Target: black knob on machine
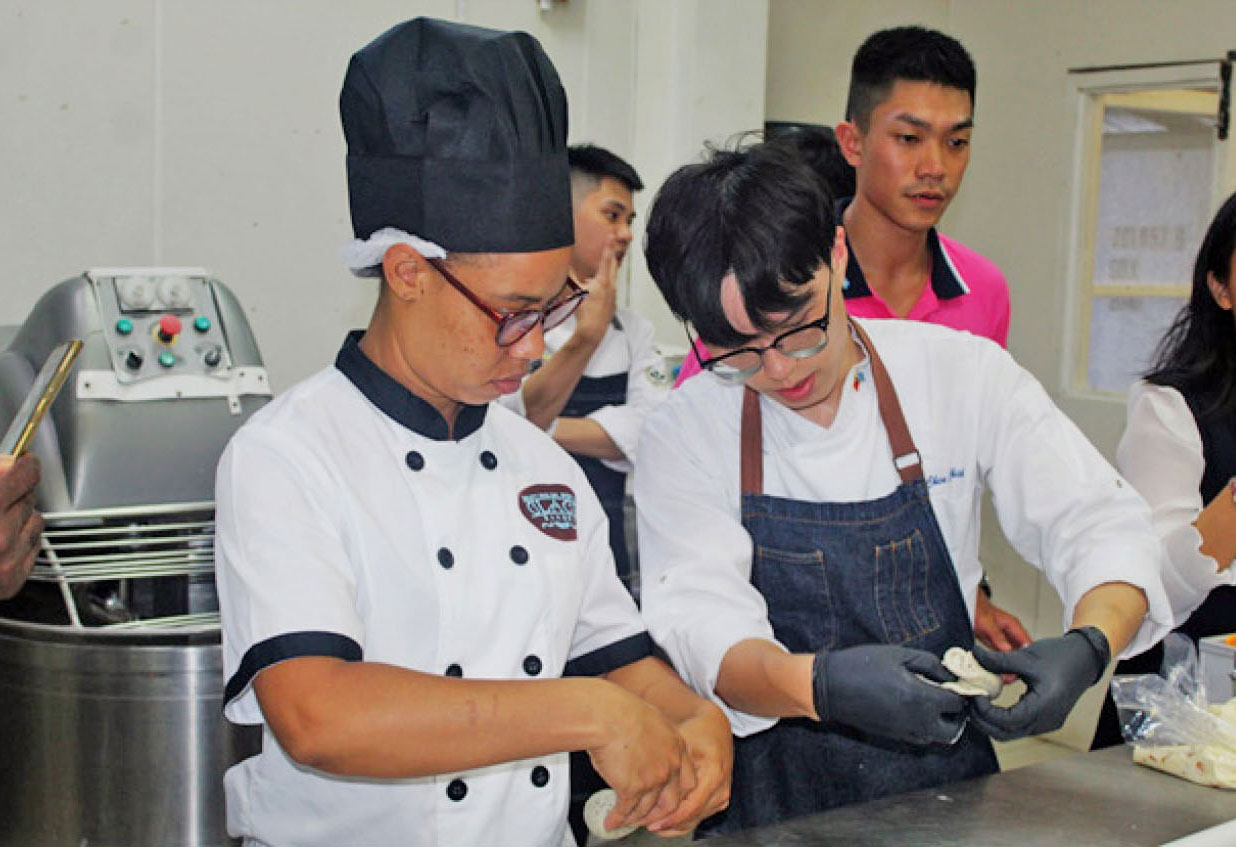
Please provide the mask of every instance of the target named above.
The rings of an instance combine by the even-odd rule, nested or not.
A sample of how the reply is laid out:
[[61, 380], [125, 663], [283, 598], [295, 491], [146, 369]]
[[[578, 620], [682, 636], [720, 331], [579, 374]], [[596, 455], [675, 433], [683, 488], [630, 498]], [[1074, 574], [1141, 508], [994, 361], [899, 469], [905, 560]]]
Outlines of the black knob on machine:
[[143, 363], [144, 358], [140, 350], [134, 349], [130, 349], [124, 355], [124, 363], [127, 368], [135, 371], [140, 369]]
[[206, 366], [213, 368], [219, 365], [221, 358], [221, 350], [217, 347], [212, 347], [206, 351], [203, 357]]

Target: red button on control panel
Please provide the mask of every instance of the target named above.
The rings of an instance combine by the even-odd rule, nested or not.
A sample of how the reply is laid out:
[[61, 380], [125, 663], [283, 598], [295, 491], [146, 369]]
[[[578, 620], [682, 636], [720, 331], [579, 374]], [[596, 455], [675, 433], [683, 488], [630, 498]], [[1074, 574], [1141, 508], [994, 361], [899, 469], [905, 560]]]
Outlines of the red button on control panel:
[[182, 331], [182, 322], [175, 314], [165, 314], [160, 318], [159, 325], [159, 339], [164, 342], [169, 342]]

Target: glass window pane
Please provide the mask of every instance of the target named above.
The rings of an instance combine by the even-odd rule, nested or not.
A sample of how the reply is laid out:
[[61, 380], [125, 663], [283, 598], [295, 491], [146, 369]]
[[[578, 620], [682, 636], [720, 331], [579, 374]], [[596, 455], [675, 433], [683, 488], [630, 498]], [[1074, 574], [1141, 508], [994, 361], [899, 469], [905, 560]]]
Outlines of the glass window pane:
[[1108, 107], [1104, 113], [1093, 276], [1095, 287], [1117, 285], [1188, 285], [1194, 253], [1208, 222], [1213, 188], [1215, 132], [1213, 116]]
[[1092, 254], [1087, 260], [1089, 280], [1086, 290], [1089, 325], [1083, 353], [1085, 366], [1075, 373], [1085, 389], [1122, 395], [1134, 379], [1148, 367], [1152, 351], [1177, 312], [1190, 285], [1193, 260], [1213, 208], [1222, 147], [1215, 134], [1218, 90], [1206, 87], [1129, 88], [1093, 95], [1101, 120], [1092, 181]]
[[1137, 297], [1096, 297], [1092, 300], [1088, 370], [1088, 382], [1092, 389], [1122, 393], [1126, 392], [1129, 385], [1148, 368], [1155, 347], [1185, 302], [1185, 298], [1141, 296]]

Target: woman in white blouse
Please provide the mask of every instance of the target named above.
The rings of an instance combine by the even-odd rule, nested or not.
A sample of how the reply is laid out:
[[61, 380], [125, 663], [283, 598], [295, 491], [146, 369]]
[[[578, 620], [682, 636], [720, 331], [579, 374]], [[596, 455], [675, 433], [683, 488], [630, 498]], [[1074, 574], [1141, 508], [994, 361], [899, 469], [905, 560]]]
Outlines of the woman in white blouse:
[[[1151, 370], [1130, 388], [1127, 427], [1117, 450], [1117, 467], [1152, 506], [1154, 525], [1164, 543], [1170, 565], [1163, 578], [1179, 629], [1195, 641], [1202, 637], [1236, 631], [1236, 570], [1231, 567], [1236, 554], [1236, 316], [1232, 310], [1236, 294], [1236, 198], [1234, 194], [1220, 208], [1206, 233], [1195, 263], [1191, 298], [1160, 343]], [[1114, 705], [1108, 700], [1093, 743], [1097, 749], [1121, 741]], [[1117, 673], [1157, 672], [1163, 653], [1158, 646], [1136, 658], [1119, 663]]]

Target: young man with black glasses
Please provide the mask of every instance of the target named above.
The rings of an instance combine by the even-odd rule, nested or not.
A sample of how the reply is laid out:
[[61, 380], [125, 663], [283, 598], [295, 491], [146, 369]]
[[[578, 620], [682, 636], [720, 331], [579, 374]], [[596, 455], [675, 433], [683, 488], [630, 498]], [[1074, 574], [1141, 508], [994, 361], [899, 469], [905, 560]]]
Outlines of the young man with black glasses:
[[608, 825], [643, 825], [665, 834], [680, 832], [727, 801], [731, 734], [720, 710], [692, 692], [656, 657], [634, 603], [614, 574], [603, 512], [579, 467], [539, 429], [490, 401], [515, 390], [543, 348], [543, 333], [578, 309], [582, 294], [566, 279], [572, 234], [566, 153], [566, 98], [553, 67], [532, 37], [419, 18], [395, 27], [353, 56], [341, 94], [354, 239], [342, 252], [352, 271], [381, 281], [369, 327], [348, 335], [333, 366], [290, 388], [238, 431], [221, 460], [217, 482], [217, 571], [222, 617], [228, 719], [264, 726], [263, 752], [230, 769], [226, 778], [229, 831], [249, 843], [311, 845], [562, 844], [567, 837], [568, 751], [585, 750], [618, 795]]
[[[703, 341], [705, 373], [681, 385], [650, 417], [639, 449], [636, 487], [645, 620], [686, 681], [727, 710], [736, 737], [732, 804], [704, 828], [730, 831], [996, 771], [990, 738], [1008, 739], [1058, 728], [1081, 693], [1100, 679], [1112, 654], [1143, 649], [1170, 627], [1171, 613], [1159, 576], [1162, 556], [1145, 504], [1051, 402], [1037, 381], [990, 340], [912, 321], [850, 319], [840, 284], [847, 257], [844, 234], [818, 181], [801, 159], [771, 144], [714, 153], [670, 176], [655, 199], [647, 228], [646, 255], [650, 271], [671, 309]], [[1069, 632], [1011, 652], [993, 653], [974, 646], [967, 602], [978, 586], [979, 497], [990, 488], [1006, 534], [1022, 555], [1042, 568], [1063, 596]], [[1008, 710], [934, 685], [955, 679], [939, 658], [951, 647], [972, 648], [990, 671], [1019, 675], [1029, 691]]]
[[[976, 68], [969, 54], [955, 38], [917, 25], [879, 30], [865, 40], [853, 57], [845, 120], [826, 135], [816, 131], [788, 135], [776, 140], [800, 151], [829, 187], [846, 230], [848, 257], [841, 284], [851, 316], [916, 320], [972, 332], [1006, 346], [1010, 314], [1009, 289], [1002, 271], [988, 258], [939, 232], [936, 227], [960, 189], [969, 160], [974, 125]], [[1018, 618], [993, 604], [985, 580], [974, 597], [974, 625], [979, 642], [1002, 651], [1028, 645], [1032, 639]], [[680, 383], [699, 370], [695, 355], [687, 358], [679, 374]]]

